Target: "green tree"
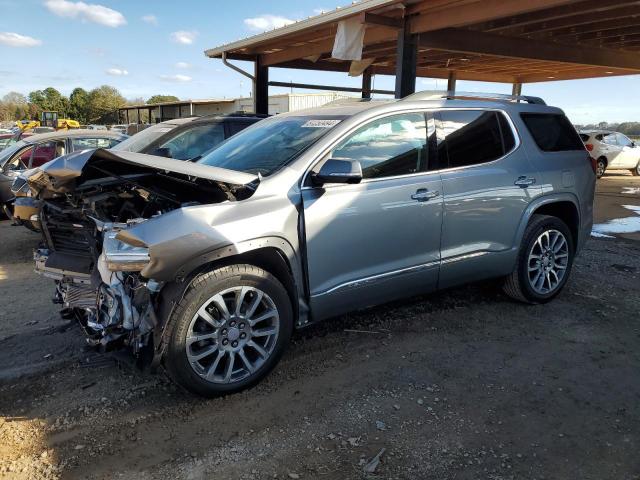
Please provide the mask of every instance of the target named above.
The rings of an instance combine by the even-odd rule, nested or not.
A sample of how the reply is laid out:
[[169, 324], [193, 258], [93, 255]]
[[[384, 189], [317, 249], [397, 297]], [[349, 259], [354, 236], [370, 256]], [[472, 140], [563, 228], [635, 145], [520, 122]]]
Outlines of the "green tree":
[[179, 101], [179, 98], [175, 96], [171, 95], [154, 95], [148, 99], [146, 103], [149, 104], [153, 104]]
[[28, 103], [25, 96], [18, 92], [8, 92], [0, 101], [0, 120], [4, 121], [19, 120], [25, 118], [28, 114]]
[[69, 114], [71, 118], [77, 120], [81, 123], [89, 123], [89, 93], [82, 88], [77, 87], [73, 90], [69, 98]]
[[69, 102], [67, 98], [62, 95], [59, 91], [51, 87], [49, 87], [43, 90], [38, 90], [34, 91], [29, 94], [29, 102], [37, 106], [40, 111], [55, 111], [59, 112], [60, 116], [66, 115], [69, 108]]
[[102, 122], [107, 123], [117, 117], [117, 109], [126, 105], [126, 100], [115, 87], [104, 85], [89, 92], [88, 111], [89, 109], [88, 120], [91, 122]]

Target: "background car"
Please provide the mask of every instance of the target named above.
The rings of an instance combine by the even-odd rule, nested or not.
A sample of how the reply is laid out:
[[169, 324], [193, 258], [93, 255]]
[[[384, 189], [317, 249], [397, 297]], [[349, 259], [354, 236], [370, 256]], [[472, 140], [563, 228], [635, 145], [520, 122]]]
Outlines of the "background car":
[[111, 148], [128, 137], [116, 132], [80, 130], [73, 130], [34, 135], [19, 141], [0, 152], [0, 206], [10, 219], [13, 215], [12, 205], [15, 195], [11, 190], [12, 182], [22, 171], [40, 166], [49, 161], [62, 155], [76, 151], [99, 148]]
[[149, 154], [183, 160], [194, 160], [215, 147], [223, 141], [266, 117], [265, 115], [232, 114], [232, 115], [181, 118], [167, 121], [151, 126], [114, 147], [113, 150], [120, 151], [128, 151]]
[[607, 169], [621, 169], [630, 170], [634, 176], [640, 176], [640, 146], [623, 134], [616, 132], [599, 130], [601, 131], [584, 131], [580, 132], [580, 136], [591, 155], [597, 162], [597, 178], [601, 178]]

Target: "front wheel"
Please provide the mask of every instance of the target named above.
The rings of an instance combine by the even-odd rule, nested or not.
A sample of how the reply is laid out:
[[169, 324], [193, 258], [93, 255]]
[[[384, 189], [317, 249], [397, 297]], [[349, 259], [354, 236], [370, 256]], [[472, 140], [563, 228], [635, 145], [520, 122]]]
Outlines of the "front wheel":
[[640, 162], [639, 162], [634, 169], [631, 170], [632, 175], [635, 176], [640, 176]]
[[253, 385], [265, 377], [278, 361], [290, 339], [294, 323], [291, 302], [285, 289], [275, 277], [260, 268], [250, 265], [233, 265], [214, 270], [196, 278], [169, 320], [170, 335], [168, 349], [164, 362], [168, 372], [175, 381], [192, 392], [208, 397], [238, 392]]
[[558, 295], [567, 282], [571, 269], [574, 257], [574, 248], [572, 236], [566, 224], [557, 217], [542, 215], [534, 215], [528, 225], [522, 240], [516, 267], [513, 273], [505, 279], [504, 288], [505, 293], [514, 299], [531, 304], [546, 303]]

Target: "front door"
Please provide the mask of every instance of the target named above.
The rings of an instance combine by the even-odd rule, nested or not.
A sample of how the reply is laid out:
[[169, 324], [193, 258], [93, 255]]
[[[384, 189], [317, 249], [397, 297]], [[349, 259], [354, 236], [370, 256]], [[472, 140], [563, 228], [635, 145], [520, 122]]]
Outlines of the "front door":
[[[357, 160], [362, 166], [364, 180], [358, 185], [337, 184], [320, 187], [305, 186], [303, 190], [304, 224], [309, 285], [313, 319], [317, 320], [352, 310], [436, 289], [439, 268], [442, 213], [442, 188], [439, 174], [430, 167], [427, 131], [435, 138], [434, 122], [422, 113], [406, 113], [371, 121], [344, 139], [325, 158]], [[318, 172], [322, 161], [313, 168]]]

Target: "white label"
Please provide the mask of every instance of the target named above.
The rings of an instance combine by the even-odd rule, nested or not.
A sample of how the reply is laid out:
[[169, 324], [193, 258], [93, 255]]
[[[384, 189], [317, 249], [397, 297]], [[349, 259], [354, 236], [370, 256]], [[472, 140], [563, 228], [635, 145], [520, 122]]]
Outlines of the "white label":
[[310, 120], [304, 123], [301, 127], [304, 128], [330, 128], [340, 123], [340, 120], [321, 120]]

